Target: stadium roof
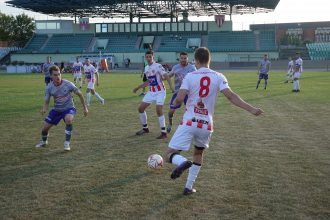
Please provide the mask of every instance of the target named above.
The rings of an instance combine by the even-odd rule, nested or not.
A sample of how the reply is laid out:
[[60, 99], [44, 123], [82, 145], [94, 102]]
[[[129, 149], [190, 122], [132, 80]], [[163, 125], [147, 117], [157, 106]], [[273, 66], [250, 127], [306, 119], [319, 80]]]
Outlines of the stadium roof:
[[136, 1], [128, 0], [11, 0], [6, 2], [11, 6], [33, 11], [49, 15], [67, 17], [77, 16], [80, 17], [105, 17], [110, 18], [131, 16], [129, 17], [150, 18], [171, 18], [181, 16], [203, 16], [240, 14], [266, 12], [273, 11], [280, 0], [197, 0], [188, 1], [166, 0], [160, 1], [140, 0]]

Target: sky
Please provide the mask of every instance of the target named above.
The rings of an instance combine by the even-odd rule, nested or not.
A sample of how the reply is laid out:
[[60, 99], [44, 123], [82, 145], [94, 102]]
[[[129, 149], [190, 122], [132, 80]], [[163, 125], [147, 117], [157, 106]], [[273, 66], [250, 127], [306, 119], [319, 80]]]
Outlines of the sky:
[[[274, 11], [275, 12], [267, 13], [250, 14], [240, 15], [232, 15], [233, 27], [234, 30], [248, 30], [250, 24], [280, 23], [303, 22], [326, 21], [330, 21], [330, 0], [281, 0]], [[32, 17], [36, 20], [46, 20], [59, 19], [59, 18], [24, 10], [11, 7], [6, 5], [5, 0], [0, 0], [0, 12], [11, 15], [15, 16], [24, 13]], [[189, 17], [189, 20], [193, 21], [204, 20], [204, 21], [214, 19], [211, 17]], [[128, 21], [128, 19], [120, 20], [110, 20], [105, 22], [119, 22]], [[91, 19], [90, 22], [101, 22], [105, 20], [98, 19]], [[229, 20], [229, 16], [226, 16], [226, 20]]]

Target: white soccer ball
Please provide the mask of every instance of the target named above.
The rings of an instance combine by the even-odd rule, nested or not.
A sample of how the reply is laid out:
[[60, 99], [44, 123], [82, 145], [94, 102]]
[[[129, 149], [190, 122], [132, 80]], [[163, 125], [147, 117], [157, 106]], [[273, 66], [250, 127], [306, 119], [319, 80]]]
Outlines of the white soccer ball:
[[147, 162], [149, 168], [158, 169], [162, 167], [163, 167], [163, 159], [160, 155], [156, 154], [153, 154], [149, 156]]

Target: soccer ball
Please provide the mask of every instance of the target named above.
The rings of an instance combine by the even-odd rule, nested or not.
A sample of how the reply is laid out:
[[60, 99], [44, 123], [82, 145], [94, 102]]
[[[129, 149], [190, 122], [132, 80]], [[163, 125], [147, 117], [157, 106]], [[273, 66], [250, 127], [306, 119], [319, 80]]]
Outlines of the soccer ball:
[[149, 156], [147, 162], [149, 168], [158, 169], [162, 167], [163, 165], [163, 159], [160, 155], [156, 154], [153, 154]]

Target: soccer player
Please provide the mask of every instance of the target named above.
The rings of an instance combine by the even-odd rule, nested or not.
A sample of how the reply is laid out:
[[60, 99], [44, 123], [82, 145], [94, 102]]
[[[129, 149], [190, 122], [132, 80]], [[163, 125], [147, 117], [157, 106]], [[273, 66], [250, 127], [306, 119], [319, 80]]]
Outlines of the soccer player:
[[54, 65], [50, 56], [47, 56], [46, 61], [47, 59], [46, 64], [45, 62], [42, 66], [42, 71], [45, 77], [45, 82], [46, 86], [50, 83], [51, 79], [50, 72], [49, 73], [49, 68]]
[[294, 68], [294, 62], [290, 56], [289, 59], [289, 60], [287, 72], [287, 78], [285, 82], [283, 83], [288, 83], [289, 80], [293, 80], [292, 79]]
[[100, 103], [104, 105], [105, 101], [95, 90], [94, 84], [96, 83], [97, 86], [99, 86], [99, 75], [96, 69], [91, 63], [90, 59], [88, 58], [86, 58], [84, 68], [83, 66], [84, 77], [84, 81], [87, 80], [86, 98], [87, 106], [90, 106], [91, 92], [100, 102]]
[[[203, 156], [204, 150], [208, 148], [213, 129], [213, 115], [215, 105], [219, 91], [233, 104], [257, 116], [263, 113], [261, 109], [250, 105], [243, 100], [229, 88], [228, 82], [225, 76], [209, 68], [211, 56], [209, 51], [206, 47], [201, 47], [196, 50], [194, 55], [196, 64], [197, 71], [189, 73], [184, 78], [176, 99], [175, 99], [173, 105], [180, 105], [188, 94], [188, 99], [185, 112], [179, 126], [175, 132], [168, 146], [166, 157], [167, 162], [171, 163], [177, 166], [170, 175], [172, 179], [178, 178], [187, 169], [189, 169], [188, 177], [186, 183], [183, 194], [188, 195], [196, 192], [193, 185], [200, 171], [203, 160]], [[179, 154], [181, 150], [188, 151], [193, 140], [195, 145], [192, 162]]]
[[256, 86], [256, 89], [258, 89], [259, 85], [261, 80], [264, 79], [265, 81], [264, 89], [266, 89], [267, 85], [268, 75], [270, 68], [271, 63], [268, 59], [268, 55], [266, 53], [263, 60], [261, 60], [258, 66], [258, 73], [256, 74], [259, 74], [259, 79]]
[[76, 57], [76, 60], [73, 65], [74, 82], [75, 85], [77, 81], [78, 78], [79, 83], [80, 87], [79, 85], [80, 90], [82, 87], [82, 72], [83, 64], [79, 61], [79, 57]]
[[166, 90], [162, 80], [167, 80], [171, 90], [174, 92], [170, 79], [167, 74], [162, 65], [158, 63], [154, 62], [154, 55], [153, 51], [147, 51], [145, 54], [145, 58], [149, 65], [145, 69], [145, 74], [148, 80], [132, 90], [135, 94], [136, 91], [149, 85], [149, 90], [143, 99], [138, 108], [140, 116], [140, 121], [143, 127], [140, 131], [136, 132], [136, 135], [142, 135], [149, 132], [147, 121], [147, 115], [145, 110], [151, 103], [156, 102], [156, 112], [158, 116], [159, 121], [159, 125], [161, 129], [161, 134], [156, 139], [162, 139], [167, 138], [165, 119], [163, 112], [163, 106], [165, 101], [166, 95]]
[[[172, 125], [172, 121], [174, 114], [175, 110], [181, 107], [181, 105], [176, 106], [172, 104], [174, 103], [173, 102], [176, 97], [182, 83], [183, 78], [190, 72], [196, 71], [196, 70], [195, 66], [189, 63], [188, 62], [188, 54], [185, 52], [181, 52], [180, 55], [180, 60], [179, 58], [180, 63], [174, 66], [169, 74], [169, 77], [175, 76], [175, 81], [174, 79], [175, 87], [175, 91], [171, 99], [170, 104], [170, 108], [168, 113], [169, 123], [167, 127], [167, 133], [171, 132]], [[184, 100], [185, 105], [188, 98], [188, 96], [186, 96]]]
[[35, 147], [39, 148], [45, 147], [48, 143], [48, 136], [49, 130], [53, 125], [57, 125], [62, 118], [66, 125], [65, 130], [65, 134], [64, 151], [70, 151], [70, 145], [71, 135], [73, 127], [73, 121], [76, 111], [71, 93], [72, 92], [78, 96], [83, 107], [84, 115], [87, 116], [88, 110], [81, 92], [72, 82], [62, 79], [60, 69], [55, 65], [49, 68], [52, 80], [46, 88], [45, 93], [45, 101], [41, 113], [45, 114], [48, 109], [51, 95], [54, 97], [54, 107], [49, 113], [45, 120], [41, 133], [41, 138], [40, 142]]
[[299, 79], [301, 75], [302, 71], [302, 62], [301, 62], [298, 60], [296, 60], [294, 69], [293, 80], [293, 88], [292, 92], [300, 92], [300, 88]]

